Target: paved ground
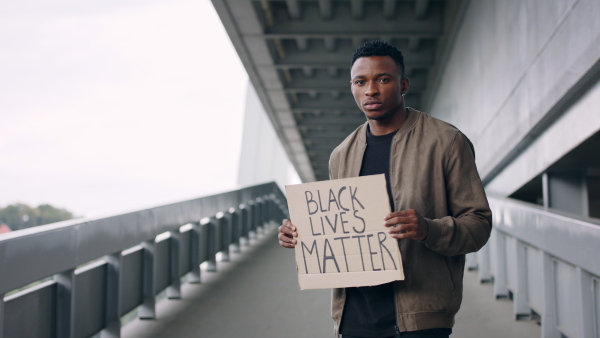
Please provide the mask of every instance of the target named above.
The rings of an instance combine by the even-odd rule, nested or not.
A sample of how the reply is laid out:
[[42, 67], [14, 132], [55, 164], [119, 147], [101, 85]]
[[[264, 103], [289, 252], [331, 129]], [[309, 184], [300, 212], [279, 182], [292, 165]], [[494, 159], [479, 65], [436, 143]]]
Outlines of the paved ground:
[[[317, 290], [299, 291], [295, 272], [293, 252], [279, 247], [276, 241], [275, 232], [271, 230], [253, 243], [252, 247], [245, 247], [240, 254], [233, 254], [230, 262], [218, 262], [218, 273], [203, 272], [201, 285], [184, 285], [181, 300], [163, 300], [157, 306], [157, 320], [135, 320], [122, 328], [122, 337], [129, 338], [156, 337], [205, 337], [276, 338], [280, 337], [303, 338], [332, 337], [332, 323], [329, 316], [330, 302], [330, 290]], [[453, 338], [469, 338], [540, 337], [540, 328], [533, 322], [514, 322], [511, 315], [512, 304], [509, 300], [495, 301], [492, 296], [491, 285], [479, 285], [476, 272], [466, 272], [465, 277], [465, 297], [462, 308], [457, 317]]]
[[537, 338], [541, 337], [541, 328], [533, 321], [524, 320], [520, 321], [513, 320], [512, 313], [513, 304], [511, 300], [505, 299], [499, 300], [495, 300], [493, 296], [493, 285], [489, 283], [487, 284], [480, 284], [478, 280], [477, 271], [465, 272], [463, 294], [463, 301], [461, 309], [455, 318], [455, 325], [451, 338]]

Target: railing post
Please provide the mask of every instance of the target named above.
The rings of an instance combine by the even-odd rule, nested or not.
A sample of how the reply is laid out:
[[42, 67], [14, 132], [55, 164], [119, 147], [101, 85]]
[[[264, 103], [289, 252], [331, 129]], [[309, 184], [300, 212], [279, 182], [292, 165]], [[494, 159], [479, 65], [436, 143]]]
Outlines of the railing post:
[[543, 276], [542, 280], [543, 282], [542, 286], [543, 292], [543, 314], [541, 314], [541, 337], [548, 338], [560, 338], [561, 334], [556, 327], [556, 314], [555, 301], [556, 295], [554, 282], [555, 278], [554, 273], [554, 261], [552, 257], [545, 252], [542, 252], [542, 272]]
[[273, 203], [272, 199], [270, 195], [269, 194], [266, 198], [265, 209], [266, 210], [265, 215], [266, 221], [268, 224], [268, 229], [271, 229], [273, 225], [274, 218], [273, 217]]
[[577, 287], [578, 291], [576, 296], [578, 301], [580, 314], [579, 316], [580, 320], [580, 331], [582, 337], [593, 337], [595, 333], [594, 322], [595, 319], [593, 317], [595, 312], [594, 305], [592, 279], [592, 276], [578, 266], [576, 269], [577, 273]]
[[260, 198], [259, 209], [260, 207], [259, 218], [259, 224], [261, 229], [261, 233], [264, 233], [266, 230], [266, 217], [265, 209], [266, 201], [263, 195]]
[[76, 285], [75, 284], [75, 276], [74, 269], [70, 269], [53, 276], [57, 284], [57, 291], [56, 300], [57, 310], [56, 329], [56, 334], [57, 338], [69, 338], [74, 337], [74, 294]]
[[193, 222], [192, 226], [190, 242], [191, 250], [191, 258], [190, 256], [191, 264], [191, 269], [188, 275], [188, 282], [191, 283], [196, 284], [201, 282], [200, 259], [200, 254], [201, 230], [201, 226], [199, 222]]
[[170, 267], [169, 271], [170, 277], [170, 283], [166, 290], [167, 298], [172, 299], [181, 299], [181, 281], [180, 276], [179, 265], [180, 245], [181, 235], [179, 229], [175, 229], [177, 230], [170, 231], [169, 259], [170, 263]]
[[227, 215], [228, 212], [220, 212], [217, 217], [218, 231], [220, 235], [220, 239], [219, 244], [220, 242], [221, 261], [227, 262], [230, 258], [229, 245], [231, 242], [231, 238], [229, 228], [229, 221]]
[[269, 229], [269, 222], [268, 207], [267, 209], [268, 203], [268, 199], [266, 196], [262, 196], [261, 199], [262, 200], [261, 207], [261, 223], [263, 228], [263, 232], [264, 232]]
[[243, 244], [247, 245], [249, 242], [249, 205], [245, 204], [244, 204], [240, 206], [240, 225], [241, 229], [240, 234], [240, 246]]
[[217, 272], [216, 258], [217, 234], [216, 223], [215, 218], [211, 218], [209, 222], [206, 224], [207, 228], [207, 259], [207, 263], [206, 270], [212, 272]]
[[265, 233], [268, 228], [267, 217], [266, 207], [267, 203], [265, 196], [261, 196], [260, 210], [260, 224], [262, 229], [262, 233]]
[[526, 248], [524, 243], [515, 238], [515, 246], [516, 252], [515, 254], [516, 262], [514, 262], [516, 270], [516, 283], [513, 298], [513, 311], [515, 319], [519, 320], [520, 319], [529, 318], [531, 314], [531, 310], [527, 304], [527, 281]]
[[466, 254], [465, 258], [466, 262], [465, 264], [468, 271], [473, 271], [478, 269], [477, 258], [476, 253], [474, 252], [472, 253]]
[[156, 278], [155, 274], [156, 258], [156, 243], [154, 238], [142, 243], [142, 258], [143, 262], [142, 275], [142, 303], [138, 310], [139, 319], [155, 319], [156, 315], [155, 306], [155, 288]]
[[4, 307], [4, 294], [2, 293], [0, 293], [0, 338], [4, 338], [4, 314], [5, 316]]
[[[490, 257], [491, 245], [490, 240], [486, 245], [477, 252], [477, 260], [478, 278], [480, 283], [487, 283], [492, 281], [492, 277], [490, 273], [490, 264], [491, 260]], [[492, 230], [492, 238], [494, 238], [498, 231]]]
[[106, 292], [105, 327], [101, 332], [101, 337], [112, 338], [116, 338], [120, 337], [121, 322], [120, 319], [120, 285], [121, 267], [122, 255], [120, 251], [106, 256], [107, 269], [106, 272]]
[[254, 238], [256, 238], [256, 207], [255, 202], [256, 201], [252, 200], [248, 202], [248, 239], [250, 240]]
[[260, 219], [260, 198], [256, 198], [253, 202], [252, 207], [252, 228], [254, 229], [254, 233], [257, 237], [261, 232]]
[[240, 252], [240, 236], [241, 238], [240, 232], [241, 228], [240, 223], [240, 210], [238, 209], [231, 208], [229, 212], [230, 212], [230, 226], [232, 238], [232, 250], [235, 254]]
[[496, 263], [496, 273], [494, 277], [494, 295], [496, 299], [508, 297], [507, 281], [507, 277], [506, 246], [506, 239], [504, 234], [497, 232], [496, 241], [496, 253], [495, 257]]

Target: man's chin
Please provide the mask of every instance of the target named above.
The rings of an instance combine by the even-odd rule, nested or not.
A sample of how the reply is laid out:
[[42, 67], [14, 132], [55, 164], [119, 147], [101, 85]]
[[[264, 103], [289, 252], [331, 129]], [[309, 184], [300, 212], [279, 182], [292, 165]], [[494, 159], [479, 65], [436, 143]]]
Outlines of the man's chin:
[[365, 113], [365, 117], [366, 116], [368, 120], [372, 120], [379, 121], [388, 119], [394, 114], [386, 113]]

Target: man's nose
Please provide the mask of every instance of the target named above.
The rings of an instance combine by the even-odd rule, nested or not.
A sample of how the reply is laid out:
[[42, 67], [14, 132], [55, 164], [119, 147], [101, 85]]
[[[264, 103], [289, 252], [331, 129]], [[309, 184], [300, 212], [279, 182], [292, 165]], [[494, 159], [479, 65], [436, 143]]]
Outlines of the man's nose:
[[374, 96], [378, 94], [379, 93], [378, 88], [376, 85], [376, 84], [371, 83], [367, 85], [367, 87], [365, 91], [365, 95], [368, 96]]

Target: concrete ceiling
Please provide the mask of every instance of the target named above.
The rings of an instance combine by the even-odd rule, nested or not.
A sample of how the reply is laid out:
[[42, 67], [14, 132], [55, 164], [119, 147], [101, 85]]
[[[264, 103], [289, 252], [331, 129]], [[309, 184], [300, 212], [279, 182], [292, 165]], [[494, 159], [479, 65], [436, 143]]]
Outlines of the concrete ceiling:
[[435, 84], [444, 67], [446, 59], [467, 6], [468, 0], [388, 0], [368, 1], [358, 0], [330, 1], [326, 0], [312, 1], [287, 0], [283, 1], [212, 0], [214, 5], [270, 118], [293, 164], [304, 182], [328, 179], [328, 163], [330, 152], [351, 132], [366, 120], [364, 115], [357, 107], [350, 92], [349, 81], [351, 56], [356, 47], [368, 40], [379, 39], [385, 40], [397, 46], [404, 53], [407, 76], [412, 84], [406, 97], [407, 105], [420, 109], [426, 109], [428, 100], [436, 90]]

